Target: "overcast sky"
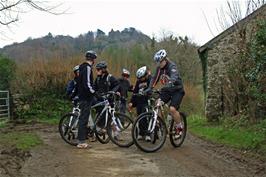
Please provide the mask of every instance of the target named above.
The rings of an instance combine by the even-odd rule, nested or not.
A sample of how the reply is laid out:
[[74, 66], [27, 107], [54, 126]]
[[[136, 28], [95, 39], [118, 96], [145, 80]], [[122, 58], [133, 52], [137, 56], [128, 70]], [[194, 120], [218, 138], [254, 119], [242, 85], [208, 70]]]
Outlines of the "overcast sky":
[[[50, 32], [54, 35], [69, 35], [75, 37], [86, 32], [100, 29], [107, 33], [112, 29], [120, 31], [128, 27], [133, 27], [150, 36], [160, 37], [163, 31], [170, 31], [174, 34], [184, 36], [186, 35], [199, 45], [202, 45], [211, 39], [221, 31], [217, 30], [218, 25], [216, 10], [225, 4], [226, 0], [97, 0], [65, 0], [63, 5], [58, 9], [69, 9], [67, 14], [57, 16], [34, 10], [21, 15], [18, 23], [10, 27], [11, 30], [1, 27], [1, 31], [5, 31], [4, 35], [8, 37], [0, 36], [0, 47], [17, 42], [22, 42], [29, 37], [36, 38], [44, 36]], [[209, 24], [210, 30], [207, 24], [206, 18]]]

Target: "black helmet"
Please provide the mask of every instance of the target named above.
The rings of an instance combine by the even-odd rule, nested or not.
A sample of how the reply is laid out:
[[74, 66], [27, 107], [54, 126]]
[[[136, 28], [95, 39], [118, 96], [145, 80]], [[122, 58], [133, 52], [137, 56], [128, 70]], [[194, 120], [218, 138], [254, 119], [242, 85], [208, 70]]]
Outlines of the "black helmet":
[[96, 69], [106, 69], [107, 67], [107, 63], [104, 61], [102, 61], [96, 64]]
[[98, 58], [97, 57], [97, 56], [96, 52], [95, 52], [91, 50], [90, 50], [86, 52], [85, 56], [87, 60], [90, 60]]

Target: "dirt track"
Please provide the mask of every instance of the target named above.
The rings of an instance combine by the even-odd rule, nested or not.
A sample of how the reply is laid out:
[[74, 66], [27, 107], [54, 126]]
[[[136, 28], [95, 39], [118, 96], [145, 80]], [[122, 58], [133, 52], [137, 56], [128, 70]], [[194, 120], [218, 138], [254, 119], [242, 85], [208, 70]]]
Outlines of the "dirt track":
[[63, 142], [60, 137], [57, 131], [57, 127], [40, 127], [32, 130], [32, 126], [30, 131], [36, 131], [41, 137], [45, 144], [36, 148], [31, 151], [31, 157], [27, 157], [26, 160], [21, 161], [22, 165], [16, 172], [12, 171], [7, 175], [2, 168], [2, 174], [0, 165], [0, 176], [12, 176], [35, 177], [77, 177], [100, 176], [215, 176], [220, 177], [237, 176], [241, 177], [248, 176], [266, 176], [266, 163], [259, 159], [247, 157], [245, 153], [207, 142], [193, 136], [189, 134], [184, 144], [181, 148], [174, 149], [170, 144], [168, 139], [164, 147], [158, 152], [148, 154], [140, 151], [134, 146], [127, 149], [120, 148], [111, 143], [104, 145], [97, 142], [92, 143], [93, 148], [85, 150], [78, 149]]

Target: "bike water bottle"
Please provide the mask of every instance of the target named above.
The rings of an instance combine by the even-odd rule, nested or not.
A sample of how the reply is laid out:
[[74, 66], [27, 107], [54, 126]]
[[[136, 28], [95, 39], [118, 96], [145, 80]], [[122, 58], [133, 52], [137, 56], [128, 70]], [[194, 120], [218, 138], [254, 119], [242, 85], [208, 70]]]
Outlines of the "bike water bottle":
[[92, 130], [94, 126], [94, 124], [91, 114], [90, 114], [88, 122], [88, 128], [89, 126]]
[[169, 113], [167, 116], [167, 126], [170, 127], [172, 119], [172, 117]]

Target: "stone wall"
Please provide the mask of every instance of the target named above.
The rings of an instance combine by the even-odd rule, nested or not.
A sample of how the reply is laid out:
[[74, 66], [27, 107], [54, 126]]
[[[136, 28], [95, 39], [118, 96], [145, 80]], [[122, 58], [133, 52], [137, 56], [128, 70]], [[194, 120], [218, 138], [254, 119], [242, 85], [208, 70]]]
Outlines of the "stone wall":
[[212, 44], [210, 48], [208, 48], [207, 67], [207, 81], [206, 104], [205, 111], [206, 115], [209, 120], [217, 120], [220, 116], [225, 115], [231, 116], [237, 113], [238, 105], [238, 101], [236, 95], [241, 93], [235, 93], [234, 85], [233, 83], [238, 81], [233, 78], [230, 78], [228, 74], [230, 72], [229, 69], [232, 64], [238, 55], [239, 50], [237, 45], [241, 43], [239, 36], [239, 29], [244, 28], [246, 36], [246, 41], [249, 41], [251, 36], [252, 36], [254, 27], [258, 19], [266, 19], [266, 9], [253, 18], [248, 20], [243, 26], [237, 26], [236, 24], [235, 30], [231, 31], [218, 41]]

